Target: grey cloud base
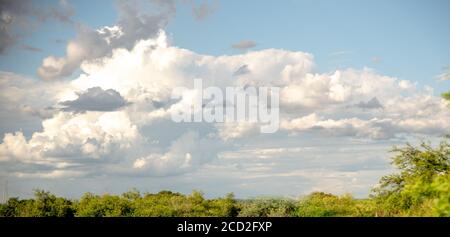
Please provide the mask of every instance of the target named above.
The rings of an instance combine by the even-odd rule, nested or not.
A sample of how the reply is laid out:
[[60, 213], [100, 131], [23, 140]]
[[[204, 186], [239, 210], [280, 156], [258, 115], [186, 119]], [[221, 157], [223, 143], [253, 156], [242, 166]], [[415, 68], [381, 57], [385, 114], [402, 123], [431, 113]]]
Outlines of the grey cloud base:
[[78, 93], [78, 97], [76, 100], [64, 101], [58, 104], [63, 106], [62, 110], [68, 112], [75, 112], [98, 111], [114, 111], [120, 109], [128, 104], [126, 100], [120, 95], [120, 93], [112, 89], [104, 90], [99, 87], [93, 87], [82, 93]]

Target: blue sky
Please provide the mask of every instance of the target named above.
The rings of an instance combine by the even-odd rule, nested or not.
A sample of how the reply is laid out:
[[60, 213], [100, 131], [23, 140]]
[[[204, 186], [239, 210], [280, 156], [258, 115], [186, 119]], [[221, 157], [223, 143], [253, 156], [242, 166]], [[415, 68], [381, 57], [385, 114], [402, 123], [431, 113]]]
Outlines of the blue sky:
[[[228, 1], [220, 2], [217, 12], [204, 22], [197, 22], [191, 17], [188, 9], [181, 8], [176, 18], [169, 27], [169, 31], [173, 36], [176, 45], [203, 53], [217, 55], [238, 53], [228, 46], [242, 39], [254, 40], [258, 45], [255, 49], [276, 48], [309, 52], [313, 54], [319, 66], [318, 71], [325, 71], [345, 67], [361, 68], [365, 66], [373, 68], [388, 75], [431, 85], [440, 93], [444, 88], [435, 79], [450, 62], [450, 16], [448, 12], [450, 5], [449, 1], [391, 0], [371, 1], [367, 0], [359, 1], [352, 0], [334, 1], [321, 0], [317, 1], [305, 0], [307, 1], [248, 1], [244, 4], [240, 1]], [[372, 58], [379, 58], [380, 62], [374, 63]], [[334, 52], [341, 54], [333, 57]]]
[[[435, 144], [450, 130], [450, 110], [439, 94], [450, 89], [449, 80], [439, 80], [437, 76], [450, 71], [450, 2], [445, 0], [404, 0], [352, 1], [348, 0], [220, 1], [155, 1], [157, 5], [147, 5], [151, 0], [120, 1], [98, 0], [63, 0], [25, 1], [4, 1], [0, 22], [0, 97], [0, 183], [8, 179], [10, 194], [25, 197], [32, 195], [33, 188], [43, 188], [64, 196], [79, 197], [84, 191], [121, 193], [135, 187], [143, 191], [157, 192], [165, 188], [186, 193], [199, 188], [210, 197], [235, 192], [237, 197], [269, 196], [297, 196], [319, 191], [366, 197], [380, 177], [393, 171], [389, 163], [391, 146], [428, 140]], [[280, 87], [280, 129], [272, 134], [260, 134], [252, 123], [174, 123], [169, 116], [178, 108], [188, 110], [186, 102], [170, 100], [170, 93], [175, 87], [192, 85], [192, 81], [199, 78], [210, 85], [220, 87], [258, 85]]]

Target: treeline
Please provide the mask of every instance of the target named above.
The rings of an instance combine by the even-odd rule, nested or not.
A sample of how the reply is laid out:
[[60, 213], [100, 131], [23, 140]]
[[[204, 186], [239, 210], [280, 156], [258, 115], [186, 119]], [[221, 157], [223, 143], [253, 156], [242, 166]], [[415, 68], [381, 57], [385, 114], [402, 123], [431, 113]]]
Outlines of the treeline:
[[200, 216], [223, 217], [280, 217], [311, 216], [375, 216], [373, 210], [367, 209], [369, 200], [356, 200], [348, 196], [340, 197], [323, 193], [314, 193], [302, 200], [284, 199], [259, 199], [237, 200], [230, 194], [223, 198], [211, 199], [205, 199], [201, 193], [195, 191], [189, 195], [185, 195], [168, 191], [163, 191], [156, 194], [141, 194], [137, 191], [132, 191], [119, 195], [96, 195], [89, 193], [85, 194], [80, 200], [70, 200], [56, 196], [48, 192], [36, 190], [34, 199], [20, 200], [16, 198], [9, 199], [7, 203], [2, 205], [0, 209], [0, 215], [7, 217], [196, 217]]
[[163, 191], [156, 194], [148, 193], [141, 194], [138, 190], [133, 190], [120, 195], [97, 195], [90, 193], [86, 193], [78, 200], [71, 200], [56, 196], [48, 192], [40, 190], [35, 191], [35, 199], [25, 199], [11, 198], [5, 203], [0, 205], [0, 216], [7, 217], [143, 217], [190, 217], [205, 216], [228, 217], [317, 217], [340, 216], [365, 216], [369, 217], [384, 216], [450, 216], [450, 147], [447, 142], [443, 142], [438, 146], [434, 148], [424, 142], [418, 148], [410, 145], [400, 148], [394, 148], [395, 155], [392, 159], [392, 163], [400, 172], [383, 177], [368, 199], [355, 199], [348, 195], [339, 196], [318, 192], [296, 200], [292, 199], [254, 199], [238, 200], [231, 194], [222, 198], [206, 199], [201, 192], [195, 191], [189, 195], [185, 195], [168, 191]]

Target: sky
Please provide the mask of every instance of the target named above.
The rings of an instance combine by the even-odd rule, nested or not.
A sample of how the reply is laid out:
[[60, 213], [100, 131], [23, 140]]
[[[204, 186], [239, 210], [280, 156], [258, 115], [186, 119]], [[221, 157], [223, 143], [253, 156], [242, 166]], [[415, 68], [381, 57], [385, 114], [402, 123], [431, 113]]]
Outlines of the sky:
[[[391, 146], [418, 142], [424, 139], [436, 144], [450, 127], [450, 112], [440, 94], [449, 90], [450, 52], [450, 2], [445, 0], [336, 1], [324, 0], [247, 1], [141, 0], [130, 1], [44, 0], [0, 0], [0, 174], [2, 195], [28, 197], [34, 188], [44, 188], [62, 196], [79, 197], [83, 192], [120, 193], [135, 188], [152, 193], [165, 189], [187, 193], [197, 188], [213, 198], [233, 191], [237, 197], [276, 196], [295, 197], [318, 191], [366, 197], [382, 175], [393, 172], [389, 159]], [[177, 86], [192, 86], [195, 78], [203, 79], [205, 84], [218, 87], [251, 85], [280, 87], [280, 130], [273, 134], [259, 134], [254, 124], [244, 122], [230, 123], [173, 123], [169, 114], [175, 109], [185, 108], [182, 100], [177, 102], [170, 101], [170, 91]], [[242, 73], [235, 73], [242, 67], [247, 69]]]

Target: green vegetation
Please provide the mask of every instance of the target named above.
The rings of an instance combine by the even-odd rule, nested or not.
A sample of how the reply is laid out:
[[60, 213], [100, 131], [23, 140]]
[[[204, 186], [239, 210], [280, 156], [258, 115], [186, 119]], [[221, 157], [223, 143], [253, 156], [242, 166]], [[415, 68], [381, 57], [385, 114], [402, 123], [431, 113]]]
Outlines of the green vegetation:
[[223, 198], [205, 199], [201, 192], [195, 191], [189, 195], [185, 195], [168, 191], [163, 191], [156, 194], [146, 193], [142, 194], [135, 189], [119, 196], [106, 194], [101, 196], [86, 192], [79, 200], [70, 200], [56, 196], [48, 192], [36, 190], [34, 199], [21, 200], [17, 198], [11, 198], [5, 203], [0, 205], [0, 216], [9, 217], [21, 216], [26, 217], [47, 217], [51, 216], [62, 217], [110, 217], [114, 216], [137, 217], [173, 217], [206, 216], [229, 217], [318, 217], [341, 216], [450, 216], [450, 146], [447, 142], [443, 142], [435, 148], [424, 142], [418, 148], [410, 145], [400, 148], [395, 147], [393, 151], [396, 155], [392, 159], [392, 164], [398, 169], [398, 173], [392, 174], [381, 178], [379, 185], [374, 189], [369, 199], [355, 199], [348, 195], [338, 196], [321, 192], [313, 193], [298, 200], [292, 199], [258, 199], [236, 200], [231, 193]]
[[224, 198], [214, 199], [208, 200], [204, 198], [202, 193], [195, 191], [190, 195], [184, 195], [167, 191], [162, 191], [156, 194], [149, 193], [142, 195], [136, 190], [130, 191], [119, 196], [107, 194], [100, 196], [89, 193], [84, 194], [80, 200], [73, 201], [57, 197], [47, 192], [37, 190], [35, 193], [35, 199], [21, 200], [14, 198], [9, 199], [7, 203], [0, 205], [0, 216], [9, 217], [47, 217], [51, 216], [60, 217], [113, 217], [117, 216], [124, 217], [170, 217], [219, 216], [217, 217], [237, 216], [237, 205], [233, 195], [229, 195]]
[[379, 187], [374, 189], [374, 199], [377, 204], [377, 213], [381, 215], [394, 216], [450, 216], [450, 147], [448, 143], [442, 142], [437, 148], [433, 148], [429, 145], [423, 142], [419, 148], [408, 145], [403, 148], [393, 148], [397, 155], [393, 157], [392, 162], [400, 171], [399, 173], [386, 176], [381, 179]]
[[442, 93], [442, 97], [445, 99], [450, 101], [450, 91], [448, 92]]

